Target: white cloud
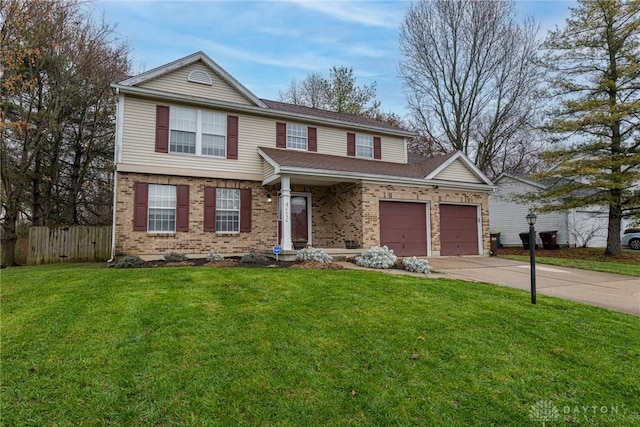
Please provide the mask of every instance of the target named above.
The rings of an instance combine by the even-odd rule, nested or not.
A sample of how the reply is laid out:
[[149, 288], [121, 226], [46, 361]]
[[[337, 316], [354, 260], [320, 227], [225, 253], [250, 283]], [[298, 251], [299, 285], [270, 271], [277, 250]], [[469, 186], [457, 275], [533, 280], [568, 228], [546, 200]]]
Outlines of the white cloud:
[[297, 69], [309, 71], [317, 71], [327, 69], [337, 62], [335, 59], [317, 55], [313, 52], [307, 52], [291, 54], [284, 56], [271, 53], [267, 55], [262, 55], [255, 52], [251, 52], [231, 47], [205, 39], [197, 40], [196, 45], [202, 46], [204, 51], [209, 53], [214, 58], [223, 55], [233, 58], [255, 63], [290, 69]]
[[332, 1], [326, 2], [299, 0], [293, 0], [293, 2], [301, 7], [309, 9], [345, 21], [372, 26], [396, 29], [404, 13], [404, 8], [397, 7], [400, 2], [391, 3], [397, 6], [390, 8], [379, 7], [380, 4], [373, 2], [336, 2]]

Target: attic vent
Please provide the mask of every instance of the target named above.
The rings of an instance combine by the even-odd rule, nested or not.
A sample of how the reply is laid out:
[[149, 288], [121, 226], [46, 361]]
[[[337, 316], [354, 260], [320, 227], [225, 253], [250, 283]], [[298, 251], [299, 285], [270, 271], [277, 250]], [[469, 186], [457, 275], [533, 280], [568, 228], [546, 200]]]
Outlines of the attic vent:
[[199, 70], [193, 70], [188, 76], [188, 81], [202, 84], [211, 85], [212, 85], [212, 80], [209, 74], [203, 71]]

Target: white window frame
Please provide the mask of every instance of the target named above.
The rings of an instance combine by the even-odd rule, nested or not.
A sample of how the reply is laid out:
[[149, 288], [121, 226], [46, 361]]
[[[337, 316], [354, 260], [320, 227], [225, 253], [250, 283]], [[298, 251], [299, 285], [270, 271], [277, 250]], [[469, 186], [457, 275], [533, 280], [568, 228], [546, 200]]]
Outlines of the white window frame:
[[[147, 212], [147, 231], [150, 233], [176, 233], [177, 211], [177, 187], [174, 185], [149, 184], [148, 189]], [[173, 210], [173, 225], [172, 229], [154, 229], [156, 223], [151, 221], [152, 211], [160, 211], [158, 210], [166, 211]], [[163, 221], [167, 219], [161, 217], [160, 219], [156, 219], [156, 221]]]
[[[215, 229], [215, 233], [230, 234], [238, 234], [240, 231], [241, 209], [241, 194], [240, 189], [218, 187], [216, 190]], [[225, 213], [237, 213], [236, 229], [224, 230], [219, 229], [218, 212]], [[223, 193], [228, 193], [231, 192], [236, 195], [237, 201], [237, 208], [233, 207], [222, 207], [223, 198], [228, 202], [232, 202], [236, 199], [230, 199], [227, 194], [223, 195]]]
[[[364, 134], [356, 134], [355, 149], [356, 147], [356, 157], [366, 158], [370, 158], [370, 159], [374, 158], [374, 139], [372, 135]], [[365, 149], [370, 150], [370, 155], [363, 154], [361, 149]]]
[[[304, 125], [296, 123], [286, 123], [286, 148], [288, 149], [304, 151], [308, 151], [308, 127]], [[300, 147], [299, 141], [296, 141], [296, 146], [292, 141], [293, 138], [300, 140], [304, 139], [304, 147]]]
[[[197, 156], [217, 158], [226, 158], [227, 132], [227, 115], [216, 111], [198, 109], [180, 106], [170, 106], [169, 133], [169, 153], [174, 154], [180, 154], [192, 156]], [[182, 129], [175, 129], [173, 126], [174, 114], [181, 109], [195, 111], [196, 115], [195, 144], [195, 153], [186, 153], [174, 151], [171, 150], [171, 132], [174, 130], [178, 130], [185, 131]], [[203, 149], [202, 145], [203, 135], [211, 135], [223, 138], [222, 150], [222, 154], [218, 155], [203, 154]], [[210, 114], [217, 116], [221, 121], [219, 132], [214, 133], [208, 132], [203, 132], [203, 113]]]

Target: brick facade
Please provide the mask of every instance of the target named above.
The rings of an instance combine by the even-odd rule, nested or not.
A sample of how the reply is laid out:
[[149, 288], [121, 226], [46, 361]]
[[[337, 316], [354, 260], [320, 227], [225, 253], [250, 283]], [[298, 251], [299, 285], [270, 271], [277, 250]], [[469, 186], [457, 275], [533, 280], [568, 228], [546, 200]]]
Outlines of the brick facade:
[[[126, 173], [118, 173], [116, 217], [116, 255], [133, 254], [165, 254], [173, 251], [194, 254], [214, 251], [224, 254], [233, 254], [246, 253], [255, 248], [266, 248], [275, 245], [277, 230], [277, 203], [275, 198], [271, 203], [267, 201], [267, 190], [259, 182], [172, 176]], [[188, 232], [164, 233], [151, 233], [144, 231], [133, 231], [134, 207], [134, 185], [136, 181], [147, 182], [151, 184], [180, 185], [189, 185], [190, 203]], [[204, 231], [204, 190], [206, 186], [230, 188], [252, 188], [252, 231], [245, 233], [217, 233]]]
[[387, 185], [363, 184], [363, 190], [362, 194], [363, 204], [364, 230], [363, 237], [364, 247], [378, 245], [380, 241], [379, 200], [412, 201], [422, 201], [430, 203], [431, 250], [434, 257], [440, 254], [440, 222], [439, 207], [440, 203], [473, 205], [481, 207], [482, 233], [482, 245], [485, 255], [490, 248], [488, 198], [488, 193], [457, 190], [436, 189], [425, 187], [408, 187]]
[[[254, 249], [268, 249], [277, 243], [277, 186], [265, 188], [260, 182], [126, 173], [118, 173], [118, 182], [116, 236], [116, 254], [163, 254], [173, 251], [193, 254], [214, 251], [224, 254], [242, 254]], [[380, 245], [379, 200], [412, 201], [429, 202], [432, 255], [437, 256], [440, 252], [440, 227], [439, 204], [446, 203], [481, 206], [482, 228], [482, 245], [486, 254], [489, 249], [489, 228], [488, 195], [482, 192], [462, 191], [363, 183], [340, 183], [332, 186], [314, 186], [292, 185], [292, 192], [307, 193], [311, 194], [312, 224], [312, 240], [314, 246], [328, 248], [344, 248], [344, 240], [355, 240], [364, 248]], [[137, 180], [154, 184], [189, 185], [190, 200], [189, 231], [163, 234], [133, 231], [134, 201], [134, 184]], [[217, 233], [204, 231], [204, 190], [206, 186], [233, 188], [252, 188], [252, 231], [247, 233]], [[267, 193], [272, 194], [273, 202], [267, 202]]]

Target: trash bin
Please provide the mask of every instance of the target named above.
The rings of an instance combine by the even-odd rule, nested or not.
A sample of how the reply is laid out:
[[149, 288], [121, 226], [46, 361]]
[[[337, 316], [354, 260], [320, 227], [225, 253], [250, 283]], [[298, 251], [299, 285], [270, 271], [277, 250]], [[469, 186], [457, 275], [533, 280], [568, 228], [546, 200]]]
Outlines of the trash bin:
[[[524, 250], [525, 249], [529, 249], [529, 232], [522, 232], [524, 233], [519, 233], [520, 238], [522, 242]], [[538, 249], [537, 248], [537, 245], [534, 240], [534, 248]], [[534, 235], [535, 237], [535, 232]]]
[[490, 233], [490, 250], [491, 248], [490, 255], [494, 257], [497, 253], [500, 243], [500, 233]]
[[557, 231], [545, 231], [539, 233], [541, 239], [543, 244], [543, 248], [545, 249], [549, 249], [553, 250], [558, 249], [557, 240]]

